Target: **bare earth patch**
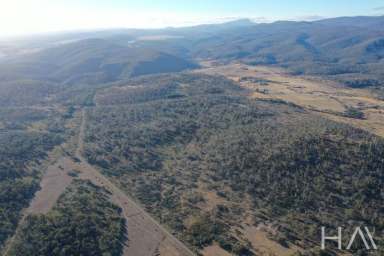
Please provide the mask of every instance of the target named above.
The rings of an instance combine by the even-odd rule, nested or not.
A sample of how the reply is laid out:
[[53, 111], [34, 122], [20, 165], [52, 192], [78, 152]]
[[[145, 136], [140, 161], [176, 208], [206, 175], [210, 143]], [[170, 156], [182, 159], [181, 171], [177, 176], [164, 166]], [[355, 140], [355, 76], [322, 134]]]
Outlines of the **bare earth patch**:
[[284, 247], [276, 242], [271, 240], [267, 236], [267, 232], [263, 230], [262, 226], [258, 227], [246, 225], [243, 230], [245, 236], [251, 243], [253, 248], [257, 249], [257, 250], [261, 255], [280, 256], [289, 256], [293, 254], [300, 250], [296, 247], [288, 248]]
[[219, 196], [215, 191], [211, 191], [207, 188], [200, 182], [199, 185], [197, 192], [204, 198], [204, 201], [198, 204], [198, 207], [203, 210], [207, 212], [209, 212], [214, 209], [217, 205], [224, 205], [228, 203], [228, 201], [224, 198]]
[[59, 159], [56, 163], [48, 167], [42, 179], [40, 184], [41, 188], [36, 194], [29, 207], [26, 211], [27, 214], [44, 214], [48, 213], [50, 209], [54, 206], [60, 196], [71, 182], [73, 178], [67, 174], [72, 170], [73, 170], [74, 164], [72, 160], [64, 157]]
[[206, 256], [231, 256], [231, 254], [221, 248], [220, 246], [216, 245], [211, 245], [209, 246], [204, 248], [204, 250], [202, 252], [203, 255]]

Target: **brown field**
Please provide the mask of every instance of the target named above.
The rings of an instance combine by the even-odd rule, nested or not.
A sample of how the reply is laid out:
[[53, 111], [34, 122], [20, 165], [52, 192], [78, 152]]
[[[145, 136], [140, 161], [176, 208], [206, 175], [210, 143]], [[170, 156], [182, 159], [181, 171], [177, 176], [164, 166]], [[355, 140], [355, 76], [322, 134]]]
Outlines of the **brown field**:
[[231, 256], [231, 254], [224, 250], [218, 245], [214, 244], [214, 245], [209, 246], [205, 248], [204, 249], [202, 252], [203, 255], [206, 256]]
[[286, 248], [268, 238], [266, 229], [261, 225], [257, 227], [249, 225], [245, 225], [243, 230], [242, 230], [245, 236], [251, 243], [253, 248], [257, 249], [258, 253], [262, 255], [279, 256], [289, 256], [300, 250], [296, 247]]
[[27, 214], [44, 214], [48, 213], [50, 209], [54, 206], [56, 202], [67, 186], [72, 182], [72, 177], [67, 174], [74, 168], [74, 164], [72, 160], [64, 157], [59, 159], [56, 163], [48, 167], [40, 183], [41, 190], [37, 192], [29, 207], [26, 211]]
[[[296, 76], [292, 76], [285, 70], [280, 68], [260, 66], [252, 66], [236, 63], [225, 65], [217, 65], [204, 61], [202, 69], [195, 71], [215, 75], [223, 75], [230, 79], [240, 83], [240, 85], [251, 90], [251, 97], [255, 98], [272, 99], [278, 99], [293, 103], [302, 107], [312, 112], [333, 120], [349, 124], [368, 131], [380, 136], [384, 137], [384, 101], [377, 98], [368, 89], [354, 89], [343, 86], [334, 82], [312, 77]], [[364, 113], [365, 117], [364, 119], [349, 118], [341, 115], [349, 108], [355, 108]], [[263, 83], [257, 81], [265, 81]]]

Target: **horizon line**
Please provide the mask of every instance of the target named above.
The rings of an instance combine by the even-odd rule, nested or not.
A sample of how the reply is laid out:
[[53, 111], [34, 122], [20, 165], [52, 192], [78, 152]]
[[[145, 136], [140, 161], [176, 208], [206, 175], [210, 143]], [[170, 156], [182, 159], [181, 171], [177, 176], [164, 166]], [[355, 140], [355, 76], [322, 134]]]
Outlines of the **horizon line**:
[[125, 30], [136, 30], [141, 31], [156, 30], [179, 29], [192, 28], [201, 26], [218, 25], [224, 25], [226, 24], [244, 20], [254, 24], [255, 25], [271, 24], [281, 22], [315, 22], [332, 19], [343, 18], [358, 18], [367, 17], [365, 18], [374, 17], [378, 18], [380, 17], [384, 17], [384, 14], [380, 14], [378, 15], [360, 15], [350, 16], [346, 15], [340, 16], [332, 16], [328, 17], [313, 15], [299, 17], [295, 17], [286, 19], [269, 19], [265, 17], [225, 17], [214, 19], [200, 23], [196, 23], [190, 22], [189, 21], [190, 25], [186, 24], [166, 26], [156, 27], [111, 27], [87, 28], [56, 30], [40, 32], [33, 32], [29, 33], [0, 36], [0, 41], [9, 40], [26, 40], [31, 39], [35, 37], [54, 36], [69, 34], [74, 33], [88, 33], [97, 32]]

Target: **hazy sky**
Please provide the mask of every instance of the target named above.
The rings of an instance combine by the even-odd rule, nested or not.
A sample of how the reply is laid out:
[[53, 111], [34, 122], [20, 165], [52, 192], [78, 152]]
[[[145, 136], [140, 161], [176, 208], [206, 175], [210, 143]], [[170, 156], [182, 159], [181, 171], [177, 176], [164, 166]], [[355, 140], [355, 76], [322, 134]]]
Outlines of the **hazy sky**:
[[260, 22], [266, 22], [283, 19], [296, 20], [311, 20], [323, 17], [366, 15], [384, 15], [384, 0], [187, 0], [70, 0], [0, 0], [0, 37], [4, 36], [68, 30], [102, 28], [121, 27], [155, 28], [167, 26], [181, 26], [224, 21], [239, 18], [248, 17]]

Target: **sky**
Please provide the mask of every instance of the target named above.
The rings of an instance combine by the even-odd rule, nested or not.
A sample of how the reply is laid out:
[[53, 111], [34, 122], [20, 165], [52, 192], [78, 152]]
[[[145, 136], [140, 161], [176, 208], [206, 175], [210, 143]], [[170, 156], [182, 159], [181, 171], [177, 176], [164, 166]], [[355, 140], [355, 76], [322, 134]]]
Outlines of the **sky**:
[[62, 31], [116, 28], [158, 28], [172, 26], [176, 27], [210, 23], [217, 23], [242, 18], [249, 18], [257, 22], [270, 22], [278, 20], [314, 20], [324, 18], [342, 16], [373, 15], [384, 15], [384, 0], [135, 0], [7, 0], [0, 0], [0, 37]]

